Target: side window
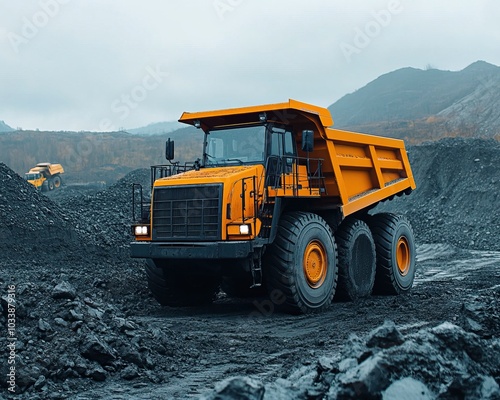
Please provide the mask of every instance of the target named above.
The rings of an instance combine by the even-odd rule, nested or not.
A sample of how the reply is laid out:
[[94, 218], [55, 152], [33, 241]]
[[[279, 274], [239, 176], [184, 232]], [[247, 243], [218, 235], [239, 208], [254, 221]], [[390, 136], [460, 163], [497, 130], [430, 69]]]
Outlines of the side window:
[[281, 141], [280, 139], [281, 135], [275, 132], [273, 132], [271, 136], [271, 155], [272, 155], [276, 156], [281, 154], [280, 147], [281, 149], [280, 143], [281, 145]]
[[271, 139], [271, 155], [281, 156], [286, 155], [290, 156], [291, 155], [295, 155], [295, 151], [294, 142], [292, 137], [292, 133], [289, 131], [279, 131], [275, 130], [272, 134]]
[[286, 131], [284, 136], [285, 142], [285, 155], [295, 155], [294, 142], [292, 137], [292, 133], [290, 131]]

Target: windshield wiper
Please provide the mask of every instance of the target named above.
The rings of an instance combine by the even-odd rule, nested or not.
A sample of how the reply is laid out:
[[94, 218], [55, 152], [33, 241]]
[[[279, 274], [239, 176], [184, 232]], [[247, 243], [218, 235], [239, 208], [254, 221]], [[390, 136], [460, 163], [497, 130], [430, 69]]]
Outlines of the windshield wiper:
[[218, 165], [218, 161], [217, 158], [207, 153], [205, 153], [204, 156], [206, 156], [207, 163], [209, 163], [211, 165]]
[[239, 159], [235, 158], [230, 158], [228, 159], [223, 160], [226, 161], [236, 161], [240, 163], [241, 166], [243, 163], [243, 161]]

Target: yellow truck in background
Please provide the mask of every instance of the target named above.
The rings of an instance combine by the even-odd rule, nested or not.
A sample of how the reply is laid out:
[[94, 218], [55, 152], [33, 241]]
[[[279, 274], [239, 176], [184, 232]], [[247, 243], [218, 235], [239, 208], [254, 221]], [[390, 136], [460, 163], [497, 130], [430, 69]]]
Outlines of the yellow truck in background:
[[373, 291], [380, 294], [399, 294], [412, 288], [415, 272], [415, 246], [412, 228], [405, 217], [388, 213], [371, 215], [367, 212], [380, 202], [411, 192], [416, 187], [403, 141], [334, 129], [331, 114], [327, 109], [293, 100], [282, 103], [204, 112], [183, 113], [179, 121], [200, 129], [203, 152], [195, 163], [182, 165], [174, 161], [174, 142], [167, 140], [166, 157], [171, 164], [152, 166], [152, 200], [145, 205], [140, 184], [133, 187], [134, 240], [131, 244], [131, 257], [145, 258], [149, 289], [162, 305], [179, 306], [200, 304], [212, 301], [220, 286], [229, 295], [243, 297], [267, 293], [275, 305], [290, 313], [309, 313], [325, 310], [334, 299], [353, 299], [370, 295]]
[[37, 165], [29, 170], [29, 172], [25, 173], [25, 179], [30, 183], [40, 190], [45, 191], [51, 191], [58, 188], [62, 185], [62, 180], [61, 175], [65, 172], [61, 164], [51, 163], [38, 163]]

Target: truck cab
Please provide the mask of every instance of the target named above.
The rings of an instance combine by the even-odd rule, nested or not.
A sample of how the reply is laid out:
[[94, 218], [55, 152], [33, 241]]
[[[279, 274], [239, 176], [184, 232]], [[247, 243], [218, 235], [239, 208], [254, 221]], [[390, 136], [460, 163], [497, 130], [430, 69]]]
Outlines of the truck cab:
[[25, 180], [27, 180], [30, 184], [34, 185], [37, 189], [41, 189], [42, 185], [45, 180], [44, 176], [39, 172], [27, 172], [29, 173], [25, 173]]

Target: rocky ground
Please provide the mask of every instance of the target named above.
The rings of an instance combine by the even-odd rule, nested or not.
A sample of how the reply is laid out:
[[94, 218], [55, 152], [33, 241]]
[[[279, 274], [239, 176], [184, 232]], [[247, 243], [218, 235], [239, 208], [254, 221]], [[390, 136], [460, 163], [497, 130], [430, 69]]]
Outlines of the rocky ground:
[[[0, 346], [6, 355], [0, 359], [0, 397], [10, 398], [8, 369], [15, 365], [15, 399], [73, 399], [235, 398], [238, 393], [252, 399], [325, 398], [332, 399], [365, 398], [401, 399], [401, 392], [416, 399], [500, 398], [500, 223], [498, 211], [500, 186], [500, 149], [497, 142], [452, 139], [410, 148], [410, 155], [419, 190], [379, 207], [406, 213], [412, 222], [418, 239], [418, 268], [414, 289], [406, 295], [395, 297], [373, 297], [353, 302], [335, 303], [327, 313], [310, 316], [290, 316], [276, 312], [270, 298], [247, 300], [231, 299], [221, 292], [214, 305], [188, 309], [160, 307], [152, 298], [146, 286], [142, 263], [128, 258], [131, 212], [131, 182], [149, 183], [149, 169], [137, 170], [103, 191], [66, 187], [47, 196], [38, 192], [6, 166], [0, 163], [0, 295]], [[7, 319], [15, 304], [15, 325], [8, 325]]]

